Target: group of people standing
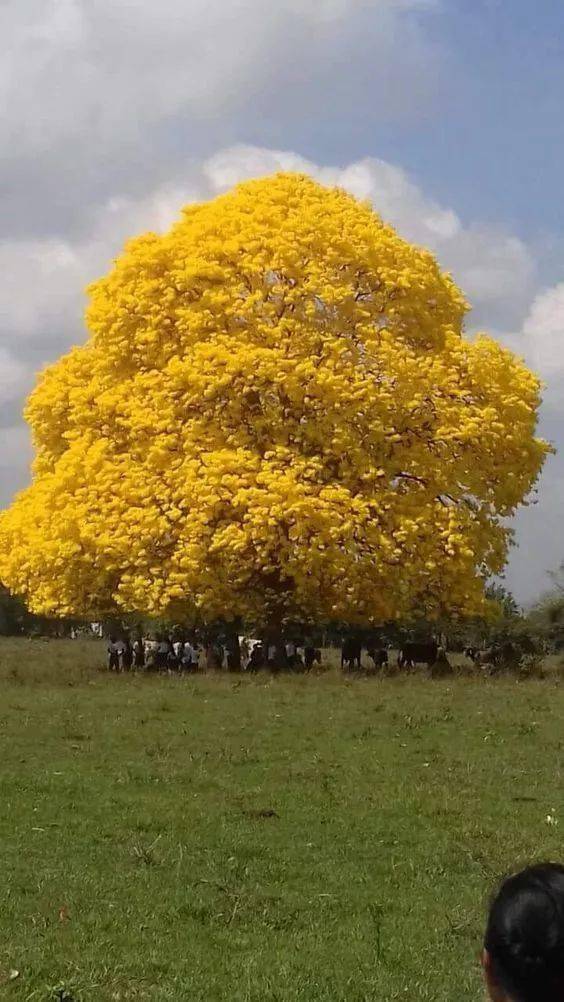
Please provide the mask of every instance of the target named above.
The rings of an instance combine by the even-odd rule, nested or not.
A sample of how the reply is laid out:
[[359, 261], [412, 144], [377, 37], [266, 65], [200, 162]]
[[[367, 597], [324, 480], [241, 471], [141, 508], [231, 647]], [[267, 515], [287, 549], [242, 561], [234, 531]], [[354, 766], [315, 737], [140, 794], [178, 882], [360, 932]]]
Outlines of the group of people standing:
[[139, 634], [133, 638], [126, 634], [119, 637], [111, 635], [107, 644], [108, 667], [111, 671], [148, 670], [197, 671], [201, 666], [210, 669], [242, 670], [252, 672], [264, 669], [287, 669], [291, 671], [309, 670], [317, 663], [321, 663], [321, 651], [308, 641], [299, 645], [295, 640], [288, 640], [282, 645], [269, 644], [253, 638], [240, 636], [230, 643], [220, 640], [201, 637], [195, 633], [188, 636], [158, 634], [154, 637], [144, 637]]
[[[282, 642], [274, 643], [244, 636], [232, 638], [230, 643], [221, 638], [210, 638], [193, 631], [190, 635], [175, 633], [150, 636], [122, 634], [110, 636], [107, 644], [108, 668], [113, 671], [146, 670], [196, 671], [201, 667], [216, 670], [224, 669], [256, 672], [264, 669], [273, 671], [286, 670], [293, 672], [310, 671], [316, 664], [321, 665], [322, 655], [311, 639], [287, 639]], [[341, 669], [361, 670], [362, 644], [355, 638], [344, 638], [341, 651]], [[387, 649], [368, 644], [367, 652], [376, 667], [383, 667], [388, 658]]]
[[167, 636], [160, 635], [154, 638], [144, 637], [140, 635], [132, 639], [127, 635], [121, 638], [113, 636], [109, 638], [107, 650], [108, 656], [108, 669], [115, 671], [125, 671], [133, 669], [178, 670], [195, 671], [199, 666], [201, 647], [193, 640], [181, 638], [173, 639]]
[[240, 638], [241, 664], [246, 671], [258, 671], [264, 668], [277, 670], [284, 669], [295, 671], [311, 670], [315, 663], [321, 663], [321, 651], [315, 648], [312, 642], [307, 640], [303, 644], [291, 639], [282, 644], [266, 643], [260, 640]]

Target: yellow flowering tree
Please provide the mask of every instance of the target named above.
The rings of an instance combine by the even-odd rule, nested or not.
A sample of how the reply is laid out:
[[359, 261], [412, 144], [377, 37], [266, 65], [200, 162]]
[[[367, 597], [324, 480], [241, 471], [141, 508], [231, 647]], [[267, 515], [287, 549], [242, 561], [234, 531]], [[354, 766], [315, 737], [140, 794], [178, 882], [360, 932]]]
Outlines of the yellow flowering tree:
[[504, 566], [509, 536], [505, 520], [531, 491], [549, 447], [535, 436], [540, 383], [522, 362], [485, 335], [470, 341], [463, 336], [464, 298], [430, 253], [403, 240], [364, 203], [301, 175], [281, 174], [241, 185], [211, 202], [185, 207], [180, 221], [165, 235], [146, 234], [130, 242], [107, 276], [91, 286], [87, 317], [90, 338], [44, 372], [25, 410], [37, 448], [32, 483], [0, 519], [0, 578], [36, 612], [61, 615], [135, 611], [181, 618], [234, 618], [279, 623], [286, 618], [376, 622], [412, 614], [477, 613], [483, 609], [484, 580]]

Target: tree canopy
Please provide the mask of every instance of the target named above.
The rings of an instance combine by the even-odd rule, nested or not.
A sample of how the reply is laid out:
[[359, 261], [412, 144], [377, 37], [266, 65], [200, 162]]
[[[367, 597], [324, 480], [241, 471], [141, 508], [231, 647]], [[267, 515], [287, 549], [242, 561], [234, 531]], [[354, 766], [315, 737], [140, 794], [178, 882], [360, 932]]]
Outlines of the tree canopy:
[[549, 446], [535, 436], [540, 382], [519, 359], [484, 334], [470, 341], [462, 332], [467, 303], [430, 253], [401, 239], [367, 204], [301, 175], [281, 174], [243, 184], [212, 202], [186, 206], [179, 221], [164, 235], [148, 233], [128, 243], [108, 275], [89, 287], [88, 340], [43, 372], [26, 408], [36, 450], [32, 484], [0, 519], [0, 578], [35, 611], [60, 615], [137, 611], [174, 618], [318, 619], [375, 622], [412, 614], [479, 613], [484, 605], [484, 580], [504, 566], [509, 536], [505, 521], [533, 488]]

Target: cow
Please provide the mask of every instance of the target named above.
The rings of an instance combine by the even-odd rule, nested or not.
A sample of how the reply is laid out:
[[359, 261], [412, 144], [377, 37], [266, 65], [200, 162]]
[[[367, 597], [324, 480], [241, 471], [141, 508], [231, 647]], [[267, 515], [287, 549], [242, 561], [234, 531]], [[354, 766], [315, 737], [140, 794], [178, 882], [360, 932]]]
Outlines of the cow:
[[464, 653], [473, 663], [478, 668], [483, 672], [491, 674], [499, 670], [501, 663], [501, 649], [498, 644], [493, 644], [486, 648], [480, 648], [472, 647], [465, 649]]
[[501, 668], [517, 664], [520, 659], [519, 653], [511, 641], [505, 641], [502, 643], [494, 643], [489, 647], [482, 649], [472, 648], [468, 648], [465, 652], [473, 661], [475, 665], [482, 667]]
[[448, 659], [446, 649], [442, 646], [438, 645], [435, 661], [430, 666], [431, 677], [438, 678], [448, 675], [452, 673], [452, 666]]
[[438, 645], [436, 641], [428, 641], [426, 642], [407, 642], [401, 646], [398, 656], [398, 667], [403, 668], [414, 668], [418, 664], [424, 664], [430, 667], [437, 661]]
[[507, 667], [514, 666], [520, 662], [520, 652], [518, 652], [513, 642], [509, 640], [505, 640], [500, 646], [499, 651], [499, 658], [498, 660], [500, 664]]
[[468, 651], [468, 655], [474, 663], [479, 666], [492, 665], [498, 662], [499, 658], [499, 650], [495, 644], [487, 648], [479, 649], [475, 648]]
[[321, 665], [321, 651], [315, 648], [310, 644], [306, 644], [304, 648], [304, 664], [306, 670], [310, 671], [315, 663]]
[[382, 668], [388, 664], [388, 652], [386, 648], [376, 647], [370, 646], [367, 650], [368, 657], [372, 660], [374, 669]]
[[357, 670], [361, 670], [361, 658], [362, 646], [360, 641], [356, 638], [351, 637], [343, 640], [341, 654], [341, 670], [345, 670], [345, 664], [348, 670], [354, 671], [356, 666]]

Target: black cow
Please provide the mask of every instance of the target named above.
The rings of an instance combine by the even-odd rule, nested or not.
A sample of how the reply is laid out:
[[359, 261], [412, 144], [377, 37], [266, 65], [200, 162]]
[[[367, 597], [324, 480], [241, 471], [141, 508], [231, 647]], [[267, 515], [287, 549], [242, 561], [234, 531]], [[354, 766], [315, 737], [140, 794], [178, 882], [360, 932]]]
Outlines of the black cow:
[[388, 652], [386, 648], [376, 647], [372, 647], [367, 648], [367, 653], [370, 659], [372, 660], [374, 669], [381, 668], [388, 664]]
[[265, 666], [265, 652], [262, 643], [256, 643], [253, 647], [246, 668], [247, 672], [257, 672]]
[[361, 660], [362, 644], [357, 638], [347, 638], [343, 641], [341, 655], [341, 669], [344, 670], [346, 664], [348, 670], [354, 671], [356, 666], [357, 670], [361, 670]]
[[321, 651], [308, 644], [304, 648], [304, 663], [306, 670], [310, 671], [315, 663], [321, 665]]
[[500, 645], [499, 662], [501, 665], [509, 667], [516, 665], [520, 660], [520, 655], [512, 641], [506, 640]]
[[429, 641], [427, 642], [408, 642], [402, 645], [398, 657], [398, 667], [403, 668], [414, 668], [418, 664], [426, 664], [429, 668], [437, 661], [438, 645], [436, 641]]

